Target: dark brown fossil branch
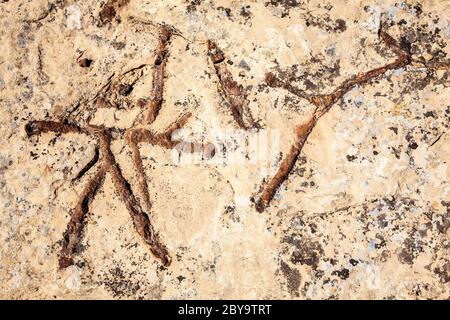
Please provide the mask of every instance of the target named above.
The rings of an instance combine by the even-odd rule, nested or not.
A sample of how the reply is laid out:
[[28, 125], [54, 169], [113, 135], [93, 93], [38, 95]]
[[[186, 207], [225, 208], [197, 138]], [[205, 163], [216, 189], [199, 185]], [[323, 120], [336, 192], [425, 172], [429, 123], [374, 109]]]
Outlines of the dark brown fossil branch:
[[105, 168], [102, 167], [88, 183], [84, 188], [80, 196], [80, 199], [77, 204], [71, 215], [71, 217], [63, 236], [63, 242], [59, 260], [59, 268], [65, 268], [73, 264], [73, 255], [75, 254], [77, 246], [81, 240], [84, 222], [85, 218], [89, 211], [89, 206], [94, 198], [96, 193], [103, 183], [106, 172]]
[[74, 124], [63, 123], [59, 122], [51, 121], [32, 121], [27, 123], [25, 127], [26, 132], [29, 137], [37, 134], [49, 132], [61, 133], [62, 134], [71, 132], [72, 133], [81, 133], [83, 130], [78, 126]]
[[146, 209], [147, 210], [151, 210], [151, 205], [148, 187], [142, 161], [142, 157], [140, 151], [138, 142], [135, 136], [134, 130], [127, 132], [126, 137], [127, 142], [130, 147], [132, 153], [132, 157], [135, 168], [139, 192]]
[[250, 129], [255, 127], [255, 123], [248, 107], [248, 101], [242, 85], [238, 85], [237, 81], [234, 81], [230, 72], [226, 66], [224, 53], [220, 50], [214, 42], [207, 40], [208, 54], [213, 65], [220, 84], [219, 89], [233, 116], [239, 127], [243, 129]]
[[317, 122], [317, 118], [313, 117], [306, 123], [295, 127], [295, 141], [294, 143], [285, 157], [281, 162], [277, 172], [263, 188], [259, 196], [255, 203], [255, 207], [258, 212], [262, 212], [270, 203], [279, 187], [286, 179], [292, 170], [306, 140]]
[[307, 100], [315, 106], [314, 112], [311, 118], [305, 123], [298, 125], [295, 129], [295, 142], [281, 163], [279, 168], [275, 175], [261, 188], [261, 192], [255, 201], [255, 207], [257, 211], [262, 212], [269, 205], [280, 185], [285, 181], [292, 170], [299, 155], [309, 135], [314, 128], [321, 116], [328, 112], [333, 105], [354, 87], [358, 85], [361, 86], [382, 75], [389, 71], [404, 67], [411, 63], [411, 55], [407, 48], [403, 48], [388, 34], [384, 30], [380, 29], [378, 34], [381, 41], [385, 43], [397, 56], [396, 60], [381, 67], [370, 70], [347, 79], [330, 94], [316, 95], [309, 95], [301, 90], [294, 87], [290, 83], [285, 83], [279, 79], [272, 73], [266, 74], [266, 81], [269, 86], [283, 88], [296, 95]]
[[159, 43], [157, 49], [155, 60], [153, 64], [154, 67], [153, 78], [152, 94], [149, 102], [148, 103], [148, 112], [146, 116], [146, 122], [150, 124], [155, 120], [162, 106], [163, 100], [165, 69], [169, 52], [168, 49], [172, 35], [172, 29], [167, 26], [161, 26], [159, 34]]

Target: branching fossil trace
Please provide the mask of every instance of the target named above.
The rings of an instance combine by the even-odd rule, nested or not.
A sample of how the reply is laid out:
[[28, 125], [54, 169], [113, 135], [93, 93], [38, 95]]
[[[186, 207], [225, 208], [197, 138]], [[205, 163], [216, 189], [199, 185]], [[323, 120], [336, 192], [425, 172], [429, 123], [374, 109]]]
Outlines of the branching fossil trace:
[[279, 79], [275, 74], [270, 72], [266, 73], [265, 80], [270, 87], [277, 88], [282, 88], [314, 105], [314, 110], [312, 116], [306, 121], [296, 126], [294, 131], [295, 137], [294, 143], [281, 162], [275, 175], [266, 181], [261, 187], [258, 195], [252, 199], [258, 212], [263, 212], [270, 204], [281, 184], [287, 179], [293, 168], [299, 155], [309, 136], [320, 118], [330, 110], [333, 105], [339, 101], [342, 97], [356, 86], [362, 86], [390, 71], [405, 67], [413, 63], [429, 70], [448, 69], [448, 65], [444, 63], [438, 63], [433, 65], [429, 65], [419, 60], [413, 59], [410, 50], [409, 44], [405, 43], [400, 44], [391, 36], [385, 31], [385, 27], [381, 24], [377, 34], [379, 38], [396, 56], [395, 60], [385, 65], [354, 76], [346, 80], [336, 88], [333, 92], [326, 94], [311, 95], [292, 85]]
[[[87, 135], [96, 141], [94, 155], [71, 181], [80, 181], [89, 176], [75, 207], [71, 212], [70, 220], [64, 233], [59, 260], [60, 269], [73, 264], [77, 249], [82, 237], [84, 223], [90, 211], [89, 207], [103, 183], [107, 174], [111, 176], [115, 188], [120, 198], [124, 203], [132, 219], [135, 230], [149, 247], [151, 252], [165, 267], [171, 264], [171, 256], [155, 230], [149, 216], [152, 208], [140, 147], [143, 143], [185, 153], [200, 153], [205, 160], [215, 156], [215, 145], [211, 143], [185, 141], [174, 138], [174, 133], [186, 125], [192, 115], [190, 112], [183, 114], [162, 132], [156, 134], [149, 127], [157, 118], [164, 103], [164, 89], [167, 63], [170, 52], [169, 48], [173, 37], [178, 34], [174, 28], [166, 25], [158, 25], [158, 42], [154, 59], [150, 65], [153, 71], [153, 78], [151, 91], [149, 99], [139, 99], [137, 104], [143, 109], [144, 115], [135, 121], [132, 126], [126, 129], [94, 125], [90, 124], [92, 113], [104, 106], [119, 108], [128, 101], [127, 97], [131, 89], [129, 84], [119, 84], [121, 77], [133, 77], [135, 82], [142, 74], [143, 65], [123, 73], [116, 81], [111, 77], [95, 96], [92, 105], [86, 107], [83, 115], [78, 108], [69, 112], [62, 121], [39, 120], [26, 123], [25, 130], [29, 137], [50, 132], [58, 134], [73, 133]], [[320, 118], [330, 110], [332, 106], [354, 87], [364, 85], [390, 71], [420, 62], [414, 60], [407, 45], [397, 43], [381, 26], [378, 37], [396, 56], [395, 60], [385, 65], [354, 76], [340, 84], [333, 92], [326, 94], [311, 95], [281, 80], [273, 73], [267, 73], [265, 79], [267, 85], [284, 89], [314, 105], [314, 112], [310, 119], [296, 126], [295, 131], [295, 142], [282, 160], [275, 175], [263, 183], [258, 194], [253, 200], [257, 211], [262, 212], [267, 208], [281, 184], [287, 179], [306, 141]], [[226, 65], [224, 52], [212, 41], [208, 40], [206, 44], [206, 50], [217, 77], [218, 88], [227, 108], [239, 128], [248, 130], [260, 128], [249, 111], [246, 90], [234, 80]], [[130, 149], [137, 180], [137, 196], [133, 191], [131, 186], [124, 176], [111, 148], [111, 141], [122, 138]], [[422, 63], [423, 67], [430, 69], [434, 68]], [[120, 98], [108, 99], [112, 94]]]
[[[97, 167], [97, 171], [86, 184], [80, 195], [77, 205], [72, 211], [70, 220], [64, 233], [59, 261], [60, 268], [64, 268], [73, 264], [77, 247], [82, 237], [84, 222], [89, 211], [89, 207], [97, 192], [102, 185], [107, 173], [111, 176], [115, 187], [121, 199], [125, 204], [131, 216], [135, 229], [149, 247], [153, 255], [159, 259], [164, 266], [170, 266], [171, 258], [166, 247], [161, 241], [150, 220], [148, 213], [151, 208], [149, 193], [139, 148], [139, 143], [148, 143], [168, 149], [176, 149], [180, 152], [201, 152], [205, 158], [213, 157], [215, 152], [214, 144], [208, 143], [201, 143], [184, 141], [173, 139], [173, 133], [184, 126], [191, 116], [189, 112], [183, 115], [173, 123], [162, 133], [155, 133], [145, 127], [154, 122], [163, 104], [163, 98], [165, 71], [172, 32], [172, 28], [164, 25], [159, 28], [159, 42], [153, 64], [153, 83], [150, 99], [142, 104], [147, 111], [142, 122], [126, 130], [120, 128], [97, 126], [89, 124], [90, 114], [83, 116], [82, 120], [65, 119], [61, 121], [50, 121], [44, 120], [32, 121], [26, 124], [25, 131], [29, 137], [49, 132], [60, 134], [72, 133], [88, 135], [96, 140], [97, 145], [93, 159], [88, 162], [72, 181], [80, 180], [92, 168]], [[123, 137], [131, 149], [137, 175], [139, 191], [143, 205], [134, 194], [130, 185], [124, 177], [111, 149], [111, 140]], [[108, 104], [100, 94], [96, 99], [94, 106]], [[108, 84], [104, 88], [107, 92], [114, 89], [120, 90], [124, 87]]]

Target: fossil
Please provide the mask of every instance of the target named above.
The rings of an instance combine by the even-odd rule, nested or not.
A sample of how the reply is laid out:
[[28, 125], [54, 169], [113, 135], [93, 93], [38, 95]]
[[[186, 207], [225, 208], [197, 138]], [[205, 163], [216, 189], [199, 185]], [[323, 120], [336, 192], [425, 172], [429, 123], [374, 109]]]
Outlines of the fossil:
[[270, 72], [266, 73], [265, 80], [270, 87], [278, 88], [282, 88], [297, 96], [306, 100], [315, 107], [312, 116], [306, 121], [300, 124], [295, 127], [295, 142], [282, 160], [276, 173], [262, 186], [258, 195], [252, 199], [258, 212], [262, 212], [267, 208], [281, 184], [286, 180], [293, 168], [300, 153], [310, 134], [313, 130], [320, 118], [330, 110], [335, 103], [339, 101], [342, 97], [356, 86], [362, 86], [368, 83], [372, 80], [385, 74], [389, 71], [405, 67], [414, 63], [429, 70], [448, 69], [448, 65], [444, 63], [438, 63], [429, 65], [417, 59], [413, 59], [410, 50], [406, 44], [400, 44], [384, 30], [383, 24], [381, 24], [377, 34], [379, 38], [389, 49], [395, 53], [396, 60], [385, 65], [354, 76], [346, 80], [341, 84], [331, 93], [314, 95], [310, 95], [287, 82], [282, 81], [275, 74]]
[[[158, 43], [151, 66], [153, 70], [153, 80], [150, 98], [146, 100], [141, 99], [134, 104], [144, 109], [145, 115], [128, 129], [90, 125], [91, 114], [100, 105], [120, 107], [121, 101], [125, 101], [133, 88], [131, 84], [120, 84], [111, 77], [108, 82], [94, 98], [94, 105], [87, 108], [86, 113], [81, 115], [82, 120], [75, 120], [73, 115], [81, 103], [60, 121], [41, 120], [31, 121], [25, 125], [25, 131], [29, 137], [50, 132], [59, 134], [72, 133], [88, 135], [96, 140], [96, 148], [93, 157], [71, 181], [81, 180], [89, 171], [96, 170], [84, 187], [76, 205], [72, 212], [67, 228], [64, 233], [59, 261], [60, 268], [64, 268], [74, 263], [77, 246], [82, 237], [84, 221], [89, 211], [89, 207], [97, 192], [101, 188], [107, 174], [111, 176], [113, 183], [120, 198], [125, 204], [137, 232], [148, 246], [155, 257], [159, 259], [164, 266], [169, 266], [171, 262], [170, 254], [152, 225], [148, 213], [152, 208], [147, 181], [144, 171], [139, 145], [145, 143], [168, 149], [176, 149], [180, 152], [191, 153], [201, 153], [204, 159], [208, 159], [215, 156], [215, 147], [212, 143], [192, 142], [174, 139], [174, 132], [184, 126], [192, 115], [189, 111], [177, 119], [162, 132], [154, 132], [148, 128], [158, 116], [164, 102], [165, 71], [172, 37], [178, 33], [175, 28], [167, 25], [158, 25]], [[348, 92], [357, 85], [362, 86], [392, 70], [408, 66], [414, 63], [428, 69], [443, 68], [448, 69], [448, 65], [442, 64], [430, 66], [420, 61], [413, 59], [408, 47], [400, 44], [381, 27], [378, 33], [379, 38], [396, 56], [395, 60], [385, 65], [354, 76], [346, 80], [331, 93], [314, 95], [310, 95], [286, 82], [273, 73], [268, 72], [264, 78], [268, 86], [282, 88], [312, 104], [315, 109], [310, 119], [296, 126], [295, 131], [295, 142], [282, 160], [275, 175], [263, 183], [257, 196], [253, 201], [257, 211], [262, 212], [268, 207], [280, 185], [287, 179], [308, 137], [321, 117], [325, 114]], [[227, 107], [238, 127], [245, 130], [258, 129], [258, 125], [253, 118], [249, 109], [246, 90], [234, 80], [226, 66], [224, 53], [212, 40], [206, 40], [206, 50], [218, 80], [218, 89]], [[139, 197], [134, 194], [129, 183], [124, 177], [111, 149], [111, 141], [115, 139], [123, 139], [130, 148], [138, 184]], [[126, 72], [121, 76], [139, 74], [143, 65]], [[116, 95], [117, 99], [109, 99], [107, 95]]]
[[[78, 122], [71, 118], [71, 114], [78, 110], [73, 110], [61, 121], [36, 120], [28, 122], [24, 128], [29, 137], [49, 132], [60, 134], [71, 133], [84, 134], [94, 138], [97, 142], [94, 156], [80, 171], [72, 181], [79, 180], [94, 167], [98, 167], [96, 172], [86, 184], [74, 209], [72, 210], [70, 220], [64, 233], [59, 261], [60, 268], [64, 268], [73, 264], [77, 246], [81, 239], [86, 216], [89, 212], [89, 206], [104, 181], [106, 174], [110, 175], [118, 194], [127, 207], [137, 232], [148, 246], [155, 257], [159, 259], [164, 266], [170, 266], [171, 258], [166, 247], [161, 241], [150, 220], [148, 213], [151, 209], [148, 187], [139, 149], [140, 143], [147, 143], [169, 149], [175, 149], [180, 152], [195, 153], [200, 152], [204, 158], [212, 158], [215, 154], [215, 146], [210, 143], [202, 143], [177, 140], [173, 138], [174, 132], [183, 127], [192, 115], [189, 111], [175, 121], [162, 132], [158, 133], [153, 132], [146, 127], [155, 121], [163, 104], [164, 98], [165, 69], [169, 52], [169, 45], [175, 29], [166, 25], [160, 25], [158, 29], [159, 41], [153, 64], [153, 82], [150, 99], [146, 101], [140, 100], [137, 104], [146, 109], [146, 113], [142, 120], [126, 130], [112, 127], [94, 126], [89, 123], [94, 108], [104, 105], [115, 105], [106, 98], [116, 92], [123, 96], [124, 85], [109, 82], [102, 88], [105, 92], [96, 95], [93, 108], [87, 108], [87, 114], [83, 116], [84, 121]], [[138, 188], [143, 204], [137, 199], [129, 183], [124, 177], [111, 149], [111, 139], [123, 138], [130, 147], [138, 181]], [[221, 67], [219, 73], [228, 84], [223, 84], [226, 97], [233, 94], [231, 109], [241, 106], [242, 98], [240, 89], [233, 93], [229, 92], [229, 83], [238, 87], [227, 70]], [[140, 66], [126, 72], [121, 76], [132, 73], [144, 66]], [[128, 86], [126, 91], [131, 90]]]

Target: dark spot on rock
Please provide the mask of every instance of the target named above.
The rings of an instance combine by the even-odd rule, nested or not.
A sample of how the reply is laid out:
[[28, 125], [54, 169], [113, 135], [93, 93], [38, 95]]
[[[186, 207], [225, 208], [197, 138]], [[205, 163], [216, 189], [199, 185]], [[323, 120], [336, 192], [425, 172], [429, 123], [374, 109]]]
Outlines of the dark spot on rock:
[[247, 19], [250, 18], [252, 14], [251, 15], [250, 6], [248, 5], [246, 6], [241, 7], [240, 14], [242, 16]]
[[398, 134], [398, 128], [396, 127], [390, 127], [388, 128], [396, 134]]
[[109, 273], [107, 274], [103, 283], [108, 290], [111, 291], [114, 297], [131, 296], [135, 296], [141, 287], [138, 282], [133, 282], [128, 274], [125, 274], [123, 270], [119, 266], [109, 270]]
[[290, 10], [300, 4], [299, 1], [295, 0], [271, 0], [267, 2], [266, 1], [265, 6], [273, 6], [278, 7], [280, 6], [283, 10], [281, 14], [282, 19], [283, 18], [289, 15]]
[[418, 17], [422, 14], [423, 10], [422, 9], [422, 5], [420, 4], [416, 4], [418, 5], [414, 6], [414, 9], [417, 17]]
[[333, 271], [332, 273], [333, 275], [337, 275], [340, 278], [344, 280], [348, 278], [349, 276], [349, 270], [345, 268], [344, 268], [341, 270]]
[[384, 205], [386, 205], [389, 209], [390, 210], [395, 210], [396, 208], [396, 199], [393, 195], [391, 198], [388, 198], [386, 197], [382, 199], [384, 203]]
[[396, 148], [391, 146], [389, 148], [391, 149], [393, 154], [394, 154], [397, 159], [401, 159], [400, 158], [401, 151], [400, 148]]
[[408, 142], [408, 147], [412, 149], [416, 149], [418, 146], [416, 142], [415, 143], [414, 138], [411, 133], [412, 132], [408, 132], [405, 137], [405, 138]]
[[446, 207], [446, 211], [443, 216], [443, 220], [442, 223], [439, 221], [437, 221], [436, 226], [439, 232], [446, 235], [450, 227], [450, 201], [446, 202], [447, 201], [441, 201], [441, 204]]
[[346, 155], [346, 159], [350, 162], [354, 161], [357, 157], [358, 156], [350, 155]]
[[349, 261], [352, 266], [356, 266], [359, 262], [356, 260], [352, 258], [349, 260]]
[[187, 278], [181, 275], [180, 274], [177, 278], [180, 284], [183, 280], [184, 280]]
[[335, 31], [339, 31], [342, 32], [346, 30], [346, 23], [345, 21], [341, 19], [338, 19], [334, 22], [336, 22], [336, 25], [334, 29]]
[[339, 32], [339, 33], [343, 32], [347, 29], [345, 20], [341, 19], [336, 19], [334, 22], [328, 13], [320, 15], [315, 15], [309, 12], [305, 18], [305, 23], [307, 27], [311, 26], [313, 27], [317, 27], [327, 32]]
[[280, 268], [287, 281], [287, 286], [290, 293], [294, 296], [299, 296], [299, 288], [301, 283], [301, 279], [300, 272], [296, 269], [290, 267], [287, 263], [282, 260], [281, 259], [281, 264]]
[[426, 111], [428, 112], [424, 113], [424, 116], [428, 118], [429, 117], [436, 118], [436, 114], [432, 111]]
[[303, 237], [300, 235], [294, 234], [284, 238], [283, 242], [290, 244], [294, 247], [291, 257], [291, 262], [294, 264], [308, 265], [315, 269], [317, 268], [320, 258], [323, 253], [323, 249], [319, 243]]
[[377, 218], [379, 227], [382, 228], [384, 228], [388, 226], [388, 221], [386, 220], [386, 216], [383, 212], [383, 214], [380, 214]]
[[235, 206], [226, 206], [224, 212], [224, 214], [230, 218], [233, 222], [240, 222], [240, 218], [238, 214], [236, 213]]
[[109, 23], [113, 20], [116, 15], [116, 12], [114, 7], [110, 0], [109, 2], [104, 5], [99, 14], [99, 17], [101, 25], [104, 25]]
[[401, 251], [399, 252], [397, 256], [399, 261], [404, 264], [412, 265], [416, 257], [418, 252], [422, 251], [422, 242], [420, 241], [415, 241], [415, 240], [412, 236], [408, 236], [403, 243], [403, 247]]
[[222, 11], [225, 16], [227, 17], [231, 17], [231, 9], [229, 8], [227, 8], [220, 6], [216, 8], [218, 9], [216, 10], [218, 10]]
[[103, 6], [99, 13], [99, 26], [103, 26], [112, 22], [112, 21], [115, 17], [117, 21], [121, 17], [116, 17], [117, 11], [119, 9], [123, 7], [127, 4], [128, 4], [129, 0], [108, 0]]
[[401, 37], [400, 42], [399, 44], [401, 48], [405, 51], [409, 53], [411, 53], [411, 51], [412, 47], [410, 41], [405, 37]]
[[434, 273], [439, 276], [441, 283], [449, 283], [450, 281], [450, 262], [446, 262], [443, 266], [439, 267], [437, 267], [434, 269]]
[[308, 79], [305, 79], [303, 83], [308, 90], [313, 90], [317, 88], [317, 87], [313, 82]]
[[134, 87], [129, 84], [120, 84], [118, 88], [118, 91], [120, 95], [125, 96], [129, 95], [132, 92], [133, 88]]
[[192, 1], [191, 1], [189, 5], [187, 7], [187, 12], [189, 13], [197, 11], [197, 6], [199, 6], [201, 4], [202, 0], [194, 0]]
[[235, 207], [233, 206], [226, 206], [225, 209], [224, 213], [229, 214], [234, 213], [235, 211]]
[[90, 67], [93, 61], [92, 59], [86, 58], [82, 58], [78, 60], [78, 63], [80, 67], [86, 68]]
[[336, 259], [332, 258], [328, 259], [324, 259], [329, 262], [331, 262], [329, 263], [333, 265], [333, 266], [337, 265], [338, 261]]
[[123, 50], [121, 49], [125, 48], [126, 44], [125, 42], [112, 41], [111, 44], [112, 45], [114, 49], [119, 50]]

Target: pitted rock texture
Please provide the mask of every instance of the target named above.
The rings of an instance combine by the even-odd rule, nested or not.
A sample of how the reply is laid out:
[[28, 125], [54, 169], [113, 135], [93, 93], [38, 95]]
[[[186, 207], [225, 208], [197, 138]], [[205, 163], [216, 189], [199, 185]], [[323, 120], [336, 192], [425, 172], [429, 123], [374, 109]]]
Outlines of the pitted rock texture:
[[[49, 0], [0, 1], [0, 299], [68, 298], [111, 299], [450, 299], [450, 137], [448, 131], [450, 123], [450, 2], [433, 0], [389, 1], [276, 1], [184, 0], [152, 1], [124, 0], [91, 1]], [[161, 26], [168, 26], [173, 33], [167, 53], [162, 105], [149, 130], [161, 133], [182, 115], [192, 114], [183, 127], [184, 133], [240, 130], [252, 137], [265, 130], [278, 130], [280, 151], [265, 162], [226, 163], [204, 160], [193, 163], [174, 161], [174, 151], [157, 144], [143, 143], [139, 146], [151, 208], [146, 208], [138, 186], [140, 181], [129, 145], [122, 132], [140, 125], [150, 101], [155, 101], [152, 88], [157, 68]], [[104, 159], [94, 138], [74, 132], [27, 135], [26, 124], [36, 120], [65, 122], [69, 119], [83, 125], [114, 127], [110, 149], [124, 177], [171, 256], [171, 265], [163, 266], [137, 232], [113, 176], [107, 174], [89, 206], [72, 266], [60, 269], [58, 259], [67, 225], [88, 180], [95, 176], [95, 167], [79, 174], [93, 158]], [[310, 96], [330, 94], [349, 78], [394, 62], [397, 54], [380, 40], [381, 26], [409, 56], [409, 63], [351, 88], [315, 124], [293, 166], [267, 207], [258, 212], [253, 201], [264, 184], [271, 178], [295, 141], [295, 127], [308, 121], [316, 109], [313, 103], [282, 88], [268, 85], [266, 76], [268, 72]], [[251, 142], [236, 138], [223, 148], [237, 154], [240, 146]], [[211, 42], [223, 51], [223, 57], [211, 56]], [[216, 158], [223, 149], [216, 147]], [[241, 115], [245, 125], [237, 123]]]

